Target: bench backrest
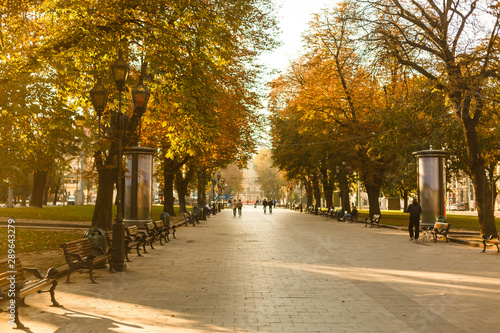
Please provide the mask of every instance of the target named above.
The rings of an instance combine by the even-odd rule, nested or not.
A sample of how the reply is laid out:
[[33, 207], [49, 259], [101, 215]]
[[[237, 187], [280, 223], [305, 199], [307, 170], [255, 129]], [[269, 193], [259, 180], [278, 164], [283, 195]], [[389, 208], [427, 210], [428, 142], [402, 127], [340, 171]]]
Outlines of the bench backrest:
[[157, 229], [158, 228], [163, 228], [164, 226], [163, 220], [158, 220], [160, 221], [154, 221], [154, 223]]
[[444, 230], [449, 228], [449, 224], [447, 223], [441, 222], [437, 222], [434, 224], [434, 228], [440, 230]]
[[88, 238], [83, 238], [81, 239], [80, 239], [61, 244], [61, 246], [63, 249], [65, 253], [73, 253], [78, 254], [84, 258], [92, 254], [92, 251], [90, 241]]
[[113, 241], [113, 232], [111, 231], [106, 231], [105, 234], [106, 235], [106, 239], [108, 247], [112, 247]]
[[153, 231], [155, 230], [155, 226], [154, 222], [147, 222], [146, 225], [146, 229], [149, 231]]
[[[0, 260], [0, 289], [6, 296], [10, 286], [11, 281], [6, 279], [15, 275], [15, 279], [14, 282], [23, 283], [26, 279], [23, 267], [21, 262], [19, 258], [16, 258], [15, 261], [11, 259], [11, 261], [7, 258]], [[7, 273], [10, 272], [15, 272], [17, 273]]]
[[139, 230], [138, 230], [137, 226], [133, 225], [135, 226], [130, 226], [126, 227], [126, 231], [128, 236], [135, 236], [139, 234]]

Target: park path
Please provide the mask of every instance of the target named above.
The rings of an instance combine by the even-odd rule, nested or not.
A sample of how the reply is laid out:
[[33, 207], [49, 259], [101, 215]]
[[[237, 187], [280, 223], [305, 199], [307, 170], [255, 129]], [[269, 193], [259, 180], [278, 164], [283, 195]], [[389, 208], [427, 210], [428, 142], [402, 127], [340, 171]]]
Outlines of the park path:
[[[264, 214], [260, 207], [244, 206], [242, 217], [233, 217], [231, 210], [226, 210], [194, 227], [183, 227], [178, 230], [177, 238], [139, 258], [133, 253], [126, 272], [111, 274], [106, 270], [99, 270], [96, 276], [99, 284], [90, 284], [86, 273], [72, 275], [73, 284], [65, 284], [62, 277], [56, 291], [56, 298], [65, 307], [52, 308], [47, 294], [29, 296], [26, 301], [33, 306], [21, 310], [21, 321], [34, 333], [57, 332], [379, 332], [497, 332], [500, 326], [500, 254], [490, 249], [487, 253], [480, 253], [482, 249], [449, 243], [416, 243], [409, 241], [406, 232], [383, 228], [365, 228], [363, 224], [349, 224], [283, 209], [275, 209], [272, 214]], [[0, 313], [0, 333], [8, 327], [6, 313]]]

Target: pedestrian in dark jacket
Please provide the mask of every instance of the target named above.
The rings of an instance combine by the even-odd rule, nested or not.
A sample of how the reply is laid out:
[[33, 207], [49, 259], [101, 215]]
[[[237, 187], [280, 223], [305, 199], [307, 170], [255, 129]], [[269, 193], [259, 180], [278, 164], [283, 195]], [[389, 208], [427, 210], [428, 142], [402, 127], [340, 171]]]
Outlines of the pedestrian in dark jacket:
[[263, 203], [262, 201], [264, 212], [265, 214], [266, 212], [266, 211], [268, 203], [266, 199], [264, 197]]
[[408, 231], [409, 229], [410, 240], [414, 240], [412, 239], [418, 240], [419, 236], [419, 232], [420, 214], [422, 213], [422, 209], [420, 205], [417, 200], [418, 199], [413, 199], [413, 203], [409, 205], [407, 209], [407, 213], [409, 213], [409, 226]]

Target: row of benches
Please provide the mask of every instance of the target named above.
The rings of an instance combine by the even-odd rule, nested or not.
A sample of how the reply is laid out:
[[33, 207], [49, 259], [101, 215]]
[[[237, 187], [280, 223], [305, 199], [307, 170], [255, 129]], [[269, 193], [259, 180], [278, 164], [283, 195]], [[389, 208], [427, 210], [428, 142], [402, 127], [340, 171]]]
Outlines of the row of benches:
[[[26, 306], [25, 298], [34, 293], [49, 292], [53, 306], [62, 306], [55, 300], [55, 289], [58, 283], [55, 276], [60, 272], [55, 268], [50, 268], [44, 277], [37, 269], [24, 268], [18, 257], [0, 259], [0, 300], [9, 302], [7, 308], [9, 320], [19, 329], [26, 328], [19, 319], [18, 310], [19, 306]], [[93, 275], [94, 269], [108, 264], [110, 272], [114, 272], [113, 266], [114, 250], [112, 246], [112, 239], [113, 235], [111, 231], [106, 231], [105, 237], [108, 248], [106, 252], [100, 246], [92, 246], [88, 237], [61, 244], [68, 267], [68, 272], [66, 282], [70, 283], [70, 276], [72, 272], [84, 269], [88, 270], [91, 283], [97, 283]], [[126, 234], [125, 239], [125, 250], [126, 260], [130, 261], [128, 255], [131, 250], [135, 249], [138, 256], [141, 256], [140, 250], [141, 246], [144, 253], [147, 253], [146, 247], [147, 245], [154, 249], [153, 243], [158, 240], [162, 244], [170, 241], [169, 234], [175, 238], [176, 229], [181, 226], [190, 224], [194, 226], [200, 223], [197, 215], [190, 212], [184, 214], [184, 220], [172, 225], [166, 225], [162, 220], [146, 223], [144, 231], [139, 230], [136, 226], [125, 227]], [[31, 278], [28, 274], [34, 275]]]
[[[61, 244], [67, 264], [69, 268], [66, 282], [70, 283], [70, 277], [72, 272], [80, 269], [88, 269], [91, 283], [97, 283], [93, 277], [93, 269], [97, 266], [107, 263], [110, 271], [114, 272], [113, 265], [114, 248], [113, 247], [113, 235], [112, 231], [107, 231], [105, 236], [108, 248], [106, 254], [101, 247], [97, 247], [91, 246], [89, 238], [84, 238]], [[181, 226], [191, 224], [194, 226], [200, 223], [197, 215], [190, 212], [184, 214], [184, 220], [172, 225], [166, 225], [162, 220], [146, 223], [144, 231], [140, 231], [137, 226], [129, 226], [125, 228], [125, 257], [127, 262], [130, 262], [129, 254], [132, 250], [136, 250], [137, 256], [142, 256], [140, 250], [142, 246], [143, 253], [148, 253], [146, 247], [147, 246], [154, 250], [154, 242], [159, 241], [160, 245], [170, 241], [169, 235], [172, 231], [173, 238], [176, 238], [176, 229]]]
[[[448, 237], [449, 230], [451, 225], [448, 223], [441, 222], [437, 222], [431, 227], [425, 227], [423, 230], [423, 241], [429, 241], [432, 239], [436, 242], [439, 235], [444, 237], [447, 243], [449, 241]], [[359, 214], [348, 215], [339, 216], [338, 211], [333, 208], [321, 208], [318, 214], [323, 216], [332, 218], [336, 218], [340, 221], [342, 220], [346, 222], [358, 222]], [[368, 217], [364, 219], [365, 227], [369, 226], [370, 224], [370, 228], [376, 226], [380, 228], [380, 214], [374, 214], [372, 218]], [[496, 239], [494, 236], [489, 239], [483, 236], [484, 249], [487, 243], [495, 244], [499, 250], [500, 239], [497, 234]], [[308, 213], [314, 214], [316, 210], [314, 206], [310, 206], [306, 209]]]

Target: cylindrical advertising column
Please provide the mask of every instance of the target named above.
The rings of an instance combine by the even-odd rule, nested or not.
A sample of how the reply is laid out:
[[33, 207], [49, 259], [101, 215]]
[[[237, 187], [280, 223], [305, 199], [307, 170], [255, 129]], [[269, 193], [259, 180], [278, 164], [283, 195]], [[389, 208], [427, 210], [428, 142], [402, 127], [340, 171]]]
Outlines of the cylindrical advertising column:
[[153, 148], [141, 147], [134, 147], [124, 151], [126, 165], [124, 175], [125, 176], [124, 197], [124, 222], [125, 226], [137, 225], [138, 228], [143, 228], [147, 222], [152, 222], [152, 202], [153, 195], [152, 191], [153, 179], [153, 155], [155, 151]]
[[446, 216], [446, 199], [445, 158], [449, 152], [442, 150], [433, 150], [432, 147], [428, 150], [418, 151], [413, 153], [418, 159], [418, 200], [422, 208], [421, 221], [421, 226], [429, 226], [434, 224], [439, 216]]

